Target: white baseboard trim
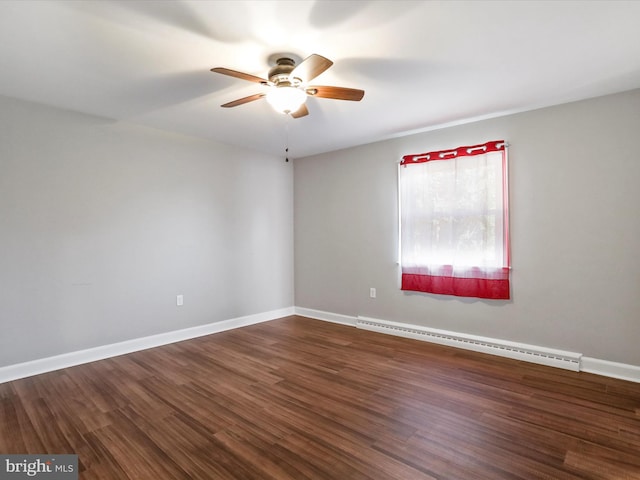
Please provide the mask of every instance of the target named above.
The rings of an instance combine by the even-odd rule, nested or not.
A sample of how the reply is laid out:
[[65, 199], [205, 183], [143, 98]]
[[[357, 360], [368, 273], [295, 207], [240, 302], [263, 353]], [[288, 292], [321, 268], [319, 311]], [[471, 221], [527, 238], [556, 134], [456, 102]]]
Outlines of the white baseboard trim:
[[581, 371], [609, 377], [619, 379], [640, 383], [640, 366], [637, 366], [597, 359], [589, 357], [582, 357], [581, 366]]
[[472, 335], [402, 323], [358, 316], [357, 321], [357, 327], [378, 332], [385, 333], [476, 351], [544, 365], [556, 367], [574, 371], [580, 371], [580, 360], [582, 355], [578, 353], [558, 350], [544, 347], [497, 339]]
[[0, 383], [6, 382], [108, 358], [208, 335], [272, 320], [296, 314], [294, 307], [280, 309], [241, 317], [213, 323], [120, 342], [79, 351], [72, 352], [4, 367], [0, 367]]
[[6, 382], [134, 352], [217, 333], [293, 315], [297, 315], [339, 324], [476, 351], [576, 371], [581, 371], [618, 379], [640, 383], [640, 366], [619, 363], [582, 356], [581, 354], [514, 342], [435, 329], [409, 324], [358, 316], [350, 316], [300, 307], [287, 308], [240, 317], [223, 321], [121, 342], [3, 367], [0, 367], [0, 383]]
[[350, 316], [322, 311], [307, 308], [299, 307], [295, 307], [295, 314], [306, 317], [344, 325], [352, 326], [356, 326], [357, 321], [357, 317]]

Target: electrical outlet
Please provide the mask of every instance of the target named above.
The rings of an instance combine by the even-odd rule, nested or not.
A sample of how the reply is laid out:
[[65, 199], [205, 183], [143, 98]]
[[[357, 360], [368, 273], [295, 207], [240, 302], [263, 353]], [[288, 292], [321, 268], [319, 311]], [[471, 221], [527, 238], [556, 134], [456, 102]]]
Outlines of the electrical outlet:
[[376, 298], [376, 288], [370, 288], [370, 298]]
[[179, 306], [183, 306], [184, 302], [184, 297], [181, 293], [180, 295], [177, 295], [176, 300], [176, 305]]

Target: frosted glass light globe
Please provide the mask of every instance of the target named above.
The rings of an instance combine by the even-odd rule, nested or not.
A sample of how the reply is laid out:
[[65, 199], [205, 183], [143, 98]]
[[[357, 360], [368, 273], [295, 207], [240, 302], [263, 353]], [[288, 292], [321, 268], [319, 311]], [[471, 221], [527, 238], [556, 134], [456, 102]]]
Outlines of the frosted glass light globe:
[[296, 112], [305, 102], [307, 94], [303, 90], [293, 87], [286, 86], [284, 87], [274, 87], [266, 94], [266, 99], [273, 108], [277, 111], [286, 114]]

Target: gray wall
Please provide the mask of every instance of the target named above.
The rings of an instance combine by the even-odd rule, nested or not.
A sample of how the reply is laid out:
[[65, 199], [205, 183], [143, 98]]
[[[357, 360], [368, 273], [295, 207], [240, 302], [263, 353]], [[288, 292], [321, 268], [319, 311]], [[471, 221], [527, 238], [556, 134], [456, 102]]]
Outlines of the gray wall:
[[[110, 123], [106, 120], [0, 97], [0, 366], [292, 306], [293, 284], [292, 166], [279, 158], [156, 130]], [[176, 294], [184, 294], [184, 307], [176, 307]]]
[[[409, 136], [294, 161], [295, 298], [297, 306], [352, 316], [359, 315], [579, 352], [597, 359], [640, 365], [640, 213], [640, 89], [630, 92]], [[397, 259], [397, 163], [402, 155], [479, 143], [501, 138], [509, 141], [512, 254], [512, 301], [489, 301], [400, 292]], [[377, 288], [377, 299], [369, 299], [369, 287]]]

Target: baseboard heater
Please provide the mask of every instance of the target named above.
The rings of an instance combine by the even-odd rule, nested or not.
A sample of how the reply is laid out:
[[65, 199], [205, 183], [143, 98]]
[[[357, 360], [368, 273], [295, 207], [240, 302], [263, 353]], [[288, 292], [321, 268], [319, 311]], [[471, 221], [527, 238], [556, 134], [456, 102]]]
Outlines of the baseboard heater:
[[355, 324], [358, 328], [446, 345], [515, 359], [575, 371], [580, 371], [580, 365], [582, 354], [557, 350], [548, 348], [496, 339], [463, 334], [413, 325], [358, 316]]

